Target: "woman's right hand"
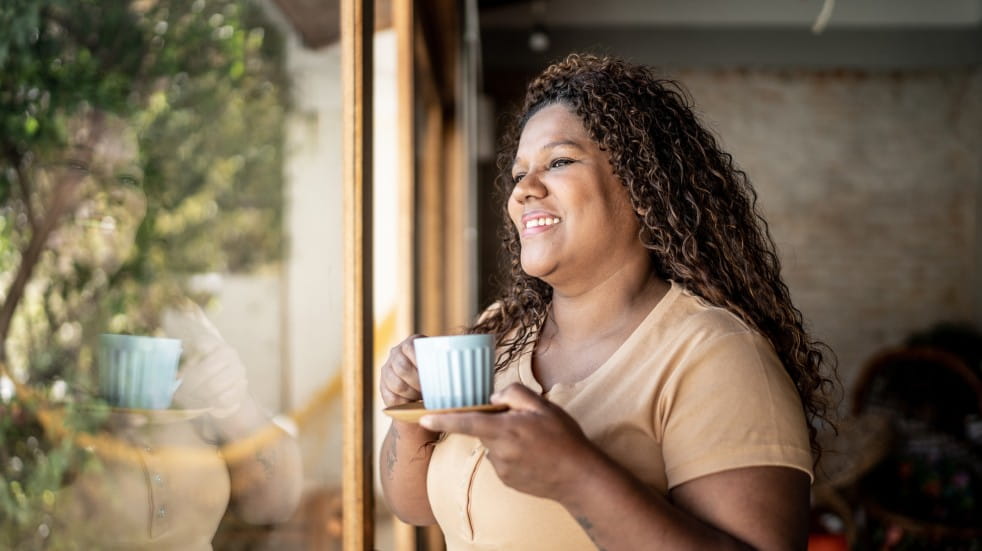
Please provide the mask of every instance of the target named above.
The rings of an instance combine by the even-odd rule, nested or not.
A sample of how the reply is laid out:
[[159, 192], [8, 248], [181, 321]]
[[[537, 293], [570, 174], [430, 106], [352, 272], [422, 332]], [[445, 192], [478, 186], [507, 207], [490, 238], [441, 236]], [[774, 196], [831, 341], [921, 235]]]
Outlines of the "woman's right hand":
[[390, 350], [389, 356], [382, 368], [380, 380], [380, 391], [383, 402], [386, 407], [390, 407], [410, 402], [422, 400], [422, 396], [413, 344], [414, 340], [425, 335], [414, 334], [408, 337]]
[[[383, 493], [391, 511], [404, 521], [417, 526], [436, 524], [427, 496], [427, 479], [429, 463], [434, 446], [430, 445], [439, 436], [416, 424], [393, 419], [382, 445], [379, 455], [379, 464]], [[410, 336], [391, 349], [389, 356], [382, 367], [379, 383], [381, 396], [385, 406], [390, 407], [421, 400], [422, 396], [413, 344], [414, 339], [424, 336], [419, 334]]]

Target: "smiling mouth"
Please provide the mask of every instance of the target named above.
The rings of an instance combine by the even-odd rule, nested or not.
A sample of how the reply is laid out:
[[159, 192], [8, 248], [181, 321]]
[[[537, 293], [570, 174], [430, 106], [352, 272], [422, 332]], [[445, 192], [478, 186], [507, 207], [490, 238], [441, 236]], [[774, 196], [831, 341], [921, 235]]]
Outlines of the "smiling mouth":
[[525, 229], [529, 229], [538, 227], [555, 225], [559, 223], [560, 219], [557, 217], [545, 217], [543, 218], [537, 218], [529, 220], [525, 224]]
[[106, 233], [114, 232], [117, 228], [117, 223], [114, 217], [106, 215], [100, 218], [90, 218], [82, 222], [83, 227], [98, 229]]

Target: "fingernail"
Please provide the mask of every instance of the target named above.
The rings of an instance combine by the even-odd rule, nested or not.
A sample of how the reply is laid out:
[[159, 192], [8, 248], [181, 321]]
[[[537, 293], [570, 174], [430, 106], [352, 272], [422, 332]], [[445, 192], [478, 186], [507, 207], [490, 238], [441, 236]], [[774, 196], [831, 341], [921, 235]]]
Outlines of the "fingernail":
[[425, 415], [420, 419], [419, 423], [422, 427], [427, 429], [432, 430], [433, 426], [433, 417], [429, 415]]

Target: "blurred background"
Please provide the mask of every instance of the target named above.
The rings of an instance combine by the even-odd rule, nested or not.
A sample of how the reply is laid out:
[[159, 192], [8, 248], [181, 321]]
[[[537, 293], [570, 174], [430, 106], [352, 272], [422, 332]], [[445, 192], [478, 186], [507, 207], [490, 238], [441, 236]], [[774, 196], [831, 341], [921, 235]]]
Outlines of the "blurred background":
[[[494, 190], [496, 144], [508, 113], [519, 105], [527, 81], [549, 63], [575, 51], [609, 54], [652, 65], [689, 88], [698, 113], [751, 178], [782, 260], [786, 282], [812, 333], [836, 351], [842, 383], [839, 437], [830, 435], [815, 487], [812, 545], [817, 549], [982, 549], [982, 335], [982, 228], [982, 0], [750, 1], [616, 0], [378, 0], [375, 5], [372, 113], [374, 349], [377, 369], [390, 347], [412, 332], [445, 333], [461, 328], [494, 299], [502, 199]], [[304, 496], [291, 520], [256, 527], [228, 512], [213, 539], [214, 549], [335, 549], [341, 538], [341, 382], [343, 307], [342, 95], [339, 3], [335, 0], [34, 0], [0, 5], [0, 358], [0, 548], [68, 548], [53, 516], [59, 488], [92, 463], [86, 451], [46, 426], [44, 411], [67, 407], [72, 431], [97, 431], [103, 419], [75, 406], [93, 401], [94, 341], [101, 332], [165, 335], [170, 312], [187, 298], [199, 304], [246, 365], [250, 391], [277, 422], [297, 434], [303, 457]], [[379, 549], [440, 549], [439, 534], [395, 523], [378, 498], [374, 546]], [[79, 114], [94, 111], [112, 118], [111, 136], [134, 135], [133, 147], [104, 145], [78, 126]], [[384, 434], [388, 418], [376, 413], [374, 439]], [[85, 185], [75, 192], [72, 173], [85, 169]]]

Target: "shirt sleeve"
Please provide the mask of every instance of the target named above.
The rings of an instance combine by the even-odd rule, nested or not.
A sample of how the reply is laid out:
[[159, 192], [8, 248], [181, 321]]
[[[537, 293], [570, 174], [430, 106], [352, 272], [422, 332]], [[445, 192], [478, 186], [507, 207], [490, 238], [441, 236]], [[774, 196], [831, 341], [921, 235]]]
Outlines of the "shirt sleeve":
[[813, 478], [811, 454], [806, 421], [800, 400], [791, 378], [785, 371], [769, 342], [757, 333], [749, 331], [727, 334], [707, 341], [682, 360], [662, 393], [655, 421], [662, 420], [662, 447], [668, 484], [671, 488], [698, 477], [731, 469], [755, 466], [785, 466], [803, 471]]

